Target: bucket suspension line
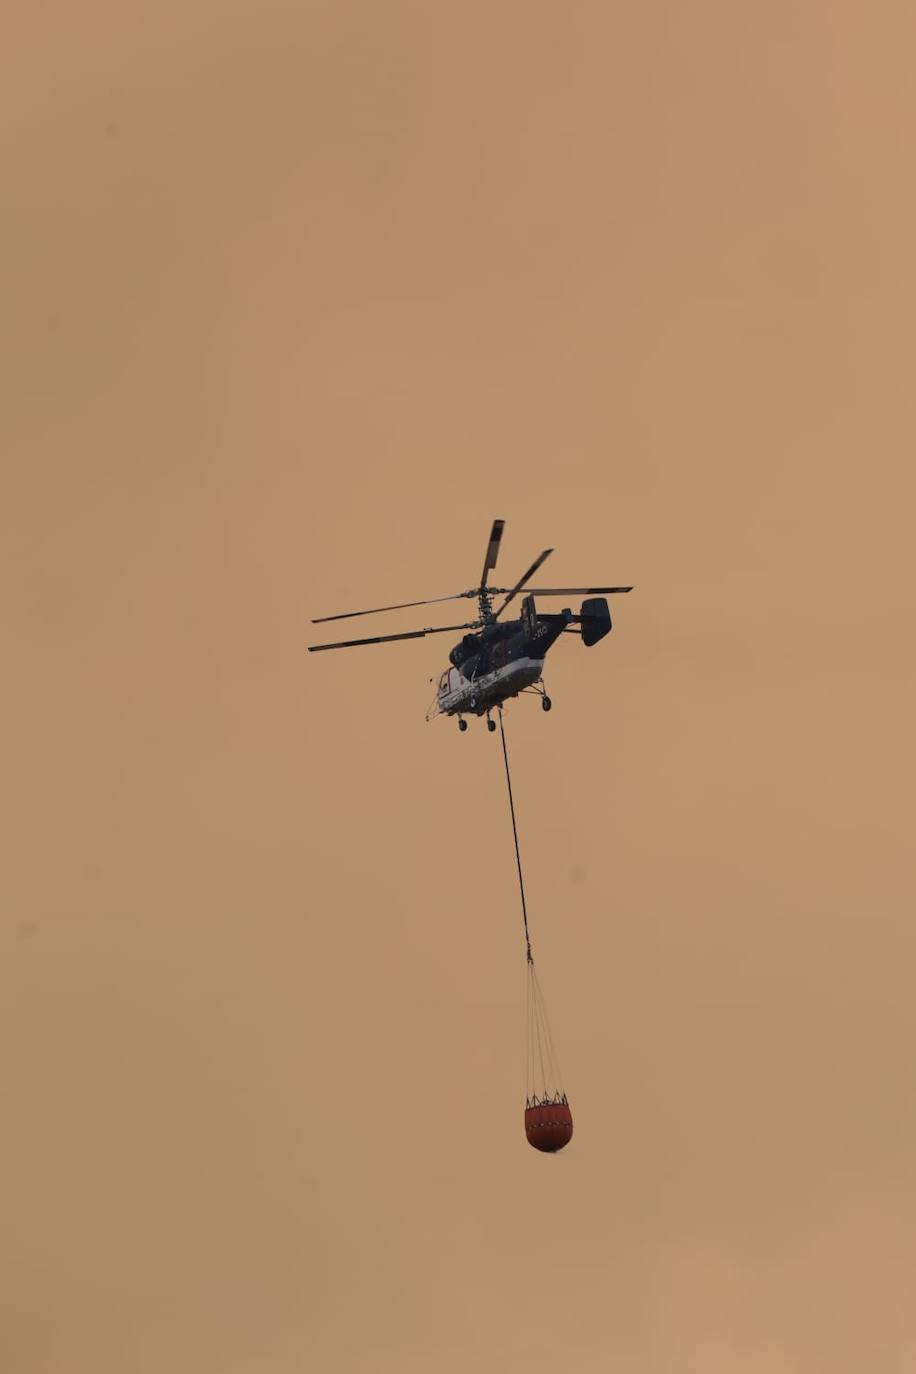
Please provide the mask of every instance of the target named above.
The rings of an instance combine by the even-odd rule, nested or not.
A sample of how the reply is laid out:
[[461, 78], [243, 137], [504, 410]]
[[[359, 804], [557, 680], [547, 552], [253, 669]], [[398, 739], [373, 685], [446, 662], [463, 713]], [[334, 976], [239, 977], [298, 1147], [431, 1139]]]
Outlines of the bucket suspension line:
[[518, 874], [525, 937], [527, 964], [534, 965], [530, 939], [522, 868], [520, 858], [516, 819], [505, 735], [503, 723], [503, 709], [500, 705], [498, 715], [508, 792]]
[[513, 833], [523, 920], [526, 954], [527, 993], [526, 1078], [525, 1127], [528, 1143], [538, 1150], [547, 1153], [555, 1153], [565, 1147], [573, 1135], [573, 1121], [568, 1099], [562, 1088], [558, 1061], [552, 1040], [545, 1002], [535, 967], [528, 924], [527, 908], [510, 771], [503, 719], [503, 707], [499, 705], [499, 724]]

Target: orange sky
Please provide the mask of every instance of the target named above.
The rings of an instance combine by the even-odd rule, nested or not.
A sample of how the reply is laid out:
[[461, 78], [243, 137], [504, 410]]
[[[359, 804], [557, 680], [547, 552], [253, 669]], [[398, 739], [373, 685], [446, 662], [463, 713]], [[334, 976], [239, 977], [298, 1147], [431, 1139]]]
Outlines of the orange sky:
[[[908, 3], [478, 3], [49, 3], [6, 13], [2, 62], [2, 575], [5, 635], [0, 1094], [0, 1367], [9, 1374], [524, 1374], [546, 1360], [582, 1374], [906, 1374], [916, 1368], [913, 921], [912, 375], [916, 14]], [[499, 579], [508, 583], [550, 545], [550, 583], [634, 582], [611, 637], [592, 651], [563, 640], [549, 659], [550, 717], [527, 698], [506, 713], [535, 948], [576, 1119], [575, 1141], [555, 1160], [529, 1150], [522, 1135], [524, 954], [498, 737], [423, 719], [449, 638], [309, 657], [310, 616], [463, 590], [477, 578], [492, 517], [506, 518]], [[362, 622], [368, 635], [457, 620], [449, 606]]]

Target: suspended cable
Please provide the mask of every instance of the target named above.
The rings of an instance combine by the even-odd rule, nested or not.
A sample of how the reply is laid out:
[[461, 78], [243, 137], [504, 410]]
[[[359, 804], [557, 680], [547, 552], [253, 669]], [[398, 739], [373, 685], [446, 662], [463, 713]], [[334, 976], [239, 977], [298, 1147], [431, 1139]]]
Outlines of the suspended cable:
[[572, 1137], [573, 1125], [568, 1099], [560, 1084], [559, 1067], [553, 1044], [546, 1007], [535, 966], [532, 952], [510, 769], [503, 720], [503, 709], [499, 706], [499, 723], [513, 833], [523, 919], [526, 953], [526, 1084], [525, 1127], [527, 1139], [537, 1150], [547, 1153], [555, 1153], [566, 1145]]
[[500, 705], [498, 715], [508, 792], [515, 848], [523, 918], [527, 960], [528, 964], [534, 964], [529, 933], [526, 902], [518, 840], [517, 827], [506, 742], [503, 721], [503, 711]]

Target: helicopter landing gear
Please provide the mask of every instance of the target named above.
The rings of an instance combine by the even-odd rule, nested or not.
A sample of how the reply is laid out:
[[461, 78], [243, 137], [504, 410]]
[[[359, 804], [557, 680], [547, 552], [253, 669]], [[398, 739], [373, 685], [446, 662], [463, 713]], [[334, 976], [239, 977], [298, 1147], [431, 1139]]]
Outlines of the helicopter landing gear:
[[545, 712], [551, 710], [552, 706], [552, 700], [547, 694], [543, 679], [539, 679], [535, 684], [522, 690], [541, 697], [541, 707]]
[[495, 721], [491, 719], [488, 712], [487, 719], [487, 725], [488, 731], [493, 732], [495, 731], [497, 727]]
[[468, 724], [466, 720], [459, 718], [458, 725], [459, 731], [464, 732], [468, 729]]

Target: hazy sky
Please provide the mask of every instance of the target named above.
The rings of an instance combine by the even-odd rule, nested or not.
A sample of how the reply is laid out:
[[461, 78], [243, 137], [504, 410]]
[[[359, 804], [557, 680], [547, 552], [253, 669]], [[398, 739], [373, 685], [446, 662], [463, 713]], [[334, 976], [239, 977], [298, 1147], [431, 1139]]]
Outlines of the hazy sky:
[[[593, 1374], [908, 1374], [916, 1368], [916, 1113], [913, 1089], [913, 605], [916, 12], [911, 4], [491, 0], [487, 2], [9, 4], [1, 47], [2, 493], [4, 848], [0, 937], [0, 1367], [8, 1374], [523, 1374], [543, 1364]], [[310, 616], [463, 590], [478, 576], [492, 517], [507, 519], [498, 579], [509, 583], [549, 544], [551, 583], [634, 582], [610, 638], [591, 651], [563, 640], [549, 659], [550, 716], [526, 698], [507, 712], [535, 950], [576, 1120], [574, 1143], [556, 1159], [527, 1148], [522, 1128], [524, 955], [498, 737], [424, 719], [448, 637], [309, 657]], [[361, 622], [376, 634], [464, 618], [460, 603]]]

